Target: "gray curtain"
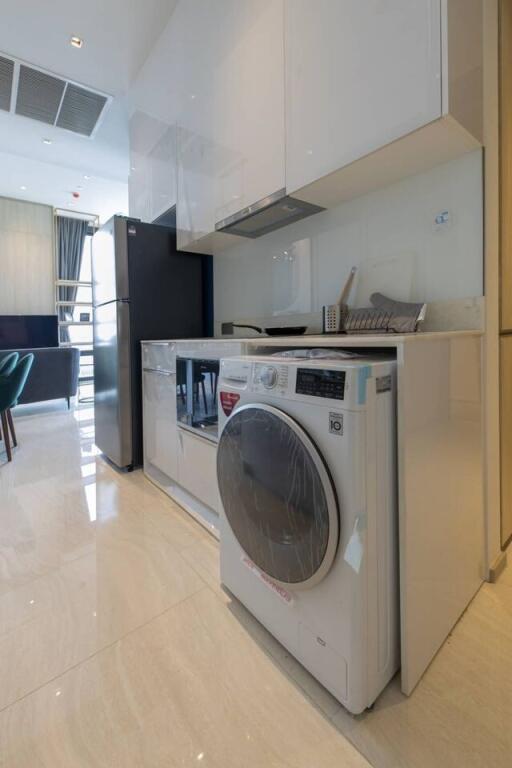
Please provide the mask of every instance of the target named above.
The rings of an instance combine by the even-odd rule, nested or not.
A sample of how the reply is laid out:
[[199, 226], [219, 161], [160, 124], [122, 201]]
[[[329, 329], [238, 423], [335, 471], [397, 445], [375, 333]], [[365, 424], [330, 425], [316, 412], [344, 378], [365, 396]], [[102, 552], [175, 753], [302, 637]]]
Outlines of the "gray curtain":
[[[84, 243], [89, 224], [86, 220], [57, 216], [57, 223], [58, 279], [79, 281]], [[60, 287], [58, 293], [60, 301], [75, 301], [77, 290], [75, 286]], [[62, 328], [61, 341], [69, 341], [69, 333], [67, 328]], [[64, 319], [64, 313], [59, 310], [59, 319]]]

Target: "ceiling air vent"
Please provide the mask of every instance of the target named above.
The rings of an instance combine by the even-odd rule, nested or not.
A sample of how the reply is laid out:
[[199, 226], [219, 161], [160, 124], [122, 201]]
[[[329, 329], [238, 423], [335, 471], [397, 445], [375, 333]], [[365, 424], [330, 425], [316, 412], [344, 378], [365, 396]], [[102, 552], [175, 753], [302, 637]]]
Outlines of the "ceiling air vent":
[[65, 81], [22, 64], [20, 67], [16, 105], [15, 110], [16, 114], [31, 118], [49, 124], [55, 124], [66, 83]]
[[0, 56], [0, 109], [10, 111], [13, 78], [14, 74], [14, 62], [11, 60]]
[[87, 136], [91, 135], [98, 120], [107, 101], [106, 97], [102, 95], [72, 84], [68, 84], [56, 124], [58, 126]]
[[0, 55], [0, 108], [10, 112], [89, 137], [93, 135], [106, 108], [113, 98], [103, 93], [98, 92], [72, 82], [24, 62]]

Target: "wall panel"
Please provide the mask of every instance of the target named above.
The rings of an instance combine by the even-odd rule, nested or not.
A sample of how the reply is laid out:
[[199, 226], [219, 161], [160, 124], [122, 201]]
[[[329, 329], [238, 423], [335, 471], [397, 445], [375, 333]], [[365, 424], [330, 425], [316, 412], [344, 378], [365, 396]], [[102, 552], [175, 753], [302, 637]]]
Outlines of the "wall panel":
[[7, 198], [0, 198], [0, 314], [54, 314], [55, 308], [53, 228], [53, 211], [51, 207]]

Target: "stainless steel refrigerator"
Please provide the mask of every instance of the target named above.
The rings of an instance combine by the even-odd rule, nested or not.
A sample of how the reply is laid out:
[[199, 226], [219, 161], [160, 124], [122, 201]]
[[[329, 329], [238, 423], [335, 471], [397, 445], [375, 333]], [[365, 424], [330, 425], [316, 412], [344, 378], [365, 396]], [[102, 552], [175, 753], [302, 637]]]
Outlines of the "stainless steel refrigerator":
[[142, 464], [141, 340], [147, 340], [201, 337], [211, 335], [211, 257], [176, 251], [176, 230], [115, 215], [94, 235], [92, 256], [93, 272], [95, 422], [96, 445], [117, 467], [129, 469]]

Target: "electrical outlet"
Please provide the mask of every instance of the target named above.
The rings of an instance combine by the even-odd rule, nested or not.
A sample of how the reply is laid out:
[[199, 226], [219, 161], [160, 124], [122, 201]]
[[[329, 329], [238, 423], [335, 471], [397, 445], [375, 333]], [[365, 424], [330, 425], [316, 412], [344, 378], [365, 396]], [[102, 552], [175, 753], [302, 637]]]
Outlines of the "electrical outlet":
[[444, 209], [435, 215], [433, 225], [434, 231], [438, 232], [442, 232], [447, 230], [451, 228], [452, 222], [452, 215], [450, 209]]

